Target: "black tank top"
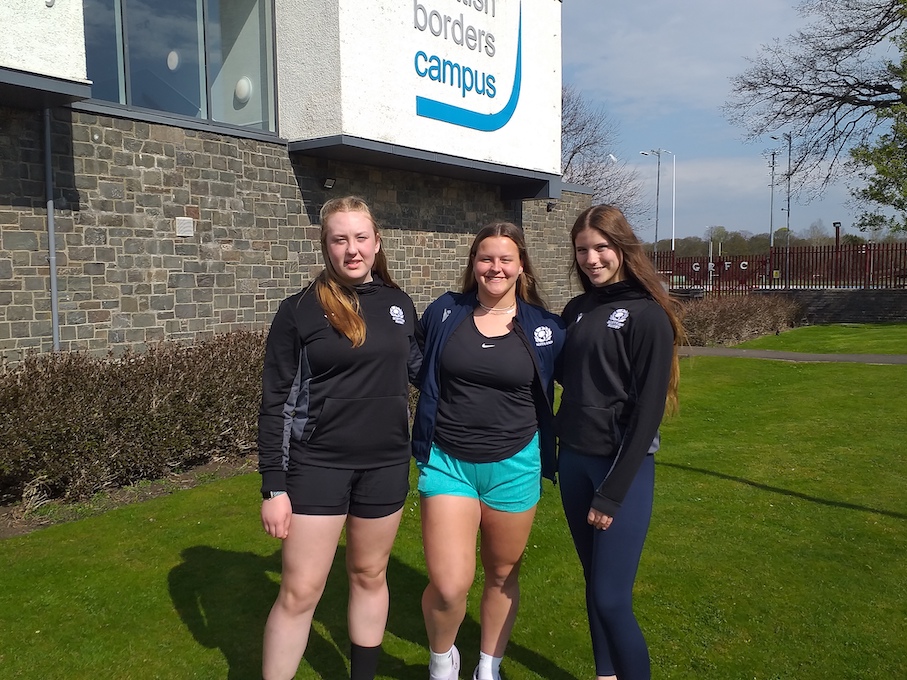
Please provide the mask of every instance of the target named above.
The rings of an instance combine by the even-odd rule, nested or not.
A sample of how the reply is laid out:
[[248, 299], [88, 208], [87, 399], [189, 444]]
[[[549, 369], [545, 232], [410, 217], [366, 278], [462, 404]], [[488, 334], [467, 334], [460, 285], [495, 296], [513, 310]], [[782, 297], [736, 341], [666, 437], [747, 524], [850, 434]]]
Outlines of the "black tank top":
[[434, 440], [441, 449], [454, 457], [471, 462], [492, 462], [510, 457], [525, 447], [531, 440], [538, 428], [532, 392], [532, 384], [535, 374], [533, 361], [526, 346], [514, 332], [490, 338], [480, 334], [471, 316], [456, 329], [442, 352], [440, 394]]

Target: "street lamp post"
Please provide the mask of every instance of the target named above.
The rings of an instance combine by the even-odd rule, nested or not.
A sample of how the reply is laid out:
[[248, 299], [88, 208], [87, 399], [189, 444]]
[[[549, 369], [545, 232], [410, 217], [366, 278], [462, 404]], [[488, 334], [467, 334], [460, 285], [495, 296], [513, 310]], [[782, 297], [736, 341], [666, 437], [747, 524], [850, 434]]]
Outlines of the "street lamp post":
[[840, 287], [840, 248], [841, 226], [841, 221], [833, 221], [833, 227], [835, 230], [835, 288]]
[[771, 187], [770, 210], [770, 249], [774, 246], [774, 232], [773, 227], [774, 201], [775, 172], [777, 151], [771, 151], [771, 182], [770, 187]]
[[790, 132], [783, 134], [788, 143], [788, 167], [786, 181], [787, 185], [786, 198], [786, 214], [787, 244], [789, 248], [790, 243], [790, 209], [791, 187], [791, 181], [792, 167], [791, 163], [792, 153], [792, 136]]
[[790, 209], [791, 187], [791, 180], [792, 168], [791, 164], [792, 150], [792, 134], [789, 132], [783, 134], [788, 143], [788, 168], [787, 172], [786, 221], [786, 226], [787, 230], [786, 239], [786, 270], [788, 290], [791, 284], [790, 259]]
[[670, 153], [672, 156], [672, 226], [671, 249], [673, 254], [675, 250], [675, 237], [676, 233], [675, 226], [676, 202], [676, 156], [674, 153], [665, 150], [666, 153]]
[[674, 159], [672, 179], [672, 252], [674, 248], [675, 242], [674, 212], [676, 189], [676, 156], [669, 150], [659, 148], [646, 151], [641, 151], [640, 154], [646, 156], [653, 155], [657, 157], [656, 192], [656, 204], [655, 227], [654, 243], [653, 250], [656, 257], [656, 269], [657, 267], [658, 237], [660, 190], [660, 177], [661, 155], [663, 153], [671, 154]]
[[791, 279], [789, 266], [790, 262], [790, 210], [791, 188], [792, 164], [792, 133], [786, 132], [779, 136], [772, 136], [772, 139], [778, 140], [782, 139], [786, 140], [788, 149], [788, 166], [786, 180], [786, 227], [787, 231], [786, 238], [785, 275], [787, 282], [787, 287], [790, 288]]

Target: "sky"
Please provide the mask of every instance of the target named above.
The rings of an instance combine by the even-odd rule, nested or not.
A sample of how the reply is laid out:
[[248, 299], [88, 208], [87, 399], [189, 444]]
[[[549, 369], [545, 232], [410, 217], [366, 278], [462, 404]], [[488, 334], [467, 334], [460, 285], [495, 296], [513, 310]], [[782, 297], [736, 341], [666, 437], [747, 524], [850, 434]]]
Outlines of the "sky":
[[[744, 142], [747, 130], [729, 124], [720, 109], [730, 96], [730, 79], [747, 68], [746, 57], [756, 57], [760, 46], [788, 35], [804, 24], [791, 0], [648, 0], [644, 2], [614, 2], [606, 0], [562, 0], [563, 82], [575, 86], [588, 101], [601, 108], [617, 125], [620, 136], [615, 156], [636, 168], [644, 184], [644, 199], [652, 208], [633, 223], [640, 238], [651, 241], [654, 236], [657, 157], [640, 155], [640, 150], [665, 149], [675, 154], [661, 154], [658, 240], [675, 237], [702, 236], [708, 226], [723, 226], [729, 231], [769, 232], [771, 220], [775, 229], [787, 226], [786, 185], [781, 177], [787, 166], [787, 144], [767, 138], [755, 143]], [[842, 222], [842, 234], [858, 232], [851, 226], [857, 215], [845, 205], [850, 193], [843, 183], [830, 186], [821, 198], [808, 202], [791, 197], [790, 227], [796, 234], [821, 219], [828, 234], [833, 234], [832, 222]], [[771, 171], [768, 154], [777, 149], [774, 204], [772, 211]], [[676, 190], [672, 217], [672, 184]], [[672, 182], [672, 171], [676, 162], [676, 180]]]

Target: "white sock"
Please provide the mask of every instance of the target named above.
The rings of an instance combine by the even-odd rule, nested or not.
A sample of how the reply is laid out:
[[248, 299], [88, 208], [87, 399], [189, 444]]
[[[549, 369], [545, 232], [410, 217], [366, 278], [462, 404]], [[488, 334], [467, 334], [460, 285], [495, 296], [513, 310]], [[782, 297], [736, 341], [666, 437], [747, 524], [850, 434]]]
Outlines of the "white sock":
[[451, 673], [453, 667], [452, 648], [441, 654], [430, 650], [430, 662], [429, 666], [430, 674], [435, 676], [446, 677]]
[[481, 651], [477, 671], [477, 676], [478, 680], [500, 680], [499, 669], [503, 659], [502, 657], [494, 657]]

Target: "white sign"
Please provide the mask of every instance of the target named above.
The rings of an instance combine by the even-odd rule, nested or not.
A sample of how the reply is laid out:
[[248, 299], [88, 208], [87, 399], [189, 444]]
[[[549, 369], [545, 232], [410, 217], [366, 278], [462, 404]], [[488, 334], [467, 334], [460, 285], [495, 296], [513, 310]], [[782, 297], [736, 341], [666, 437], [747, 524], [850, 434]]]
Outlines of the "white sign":
[[406, 0], [389, 4], [350, 0], [328, 10], [323, 0], [278, 0], [278, 46], [287, 45], [289, 29], [282, 25], [281, 7], [296, 2], [305, 6], [304, 16], [318, 16], [315, 35], [305, 32], [305, 39], [317, 43], [297, 50], [313, 63], [296, 63], [295, 83], [288, 79], [283, 47], [278, 47], [278, 61], [281, 134], [292, 141], [342, 135], [518, 168], [560, 175], [561, 3], [556, 0]]

